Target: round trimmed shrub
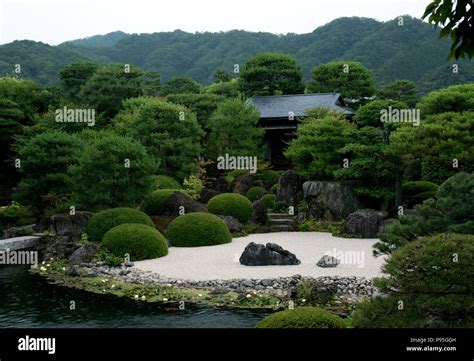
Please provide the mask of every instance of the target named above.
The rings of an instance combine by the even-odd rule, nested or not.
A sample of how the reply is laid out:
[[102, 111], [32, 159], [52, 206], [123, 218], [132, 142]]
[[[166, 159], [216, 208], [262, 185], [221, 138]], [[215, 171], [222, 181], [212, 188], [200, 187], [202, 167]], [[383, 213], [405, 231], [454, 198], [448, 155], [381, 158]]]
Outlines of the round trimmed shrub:
[[175, 218], [169, 225], [167, 231], [167, 235], [170, 242], [173, 246], [180, 247], [192, 247], [209, 246], [230, 243], [232, 238], [227, 226], [222, 219], [215, 215], [207, 213], [197, 212], [195, 213], [189, 213]]
[[104, 236], [102, 242], [102, 247], [107, 251], [117, 257], [123, 257], [129, 253], [131, 261], [136, 261], [161, 257], [168, 254], [168, 248], [166, 240], [160, 232], [149, 226], [141, 224], [126, 223], [115, 227], [109, 230]]
[[416, 196], [422, 194], [420, 193], [430, 192], [430, 194], [435, 194], [438, 189], [438, 185], [434, 183], [427, 181], [414, 181], [412, 182], [408, 182], [404, 184], [403, 183], [402, 190], [404, 195], [407, 196]]
[[183, 192], [178, 189], [159, 189], [152, 192], [143, 202], [140, 208], [144, 212], [149, 215], [157, 215], [160, 209], [164, 204], [171, 196], [174, 192]]
[[153, 177], [153, 178], [155, 189], [182, 189], [182, 185], [176, 180], [173, 178], [169, 176], [163, 175], [157, 175]]
[[253, 202], [260, 199], [266, 192], [266, 190], [262, 187], [260, 187], [256, 186], [258, 187], [253, 187], [249, 189], [246, 195], [248, 199], [252, 202]]
[[314, 307], [299, 307], [292, 310], [290, 309], [284, 311], [278, 312], [266, 317], [255, 326], [258, 328], [324, 328], [347, 328], [347, 322], [340, 317], [320, 308]]
[[240, 222], [245, 223], [250, 219], [252, 212], [252, 204], [249, 199], [239, 194], [235, 193], [225, 193], [214, 196], [210, 199], [207, 205], [210, 213], [221, 215], [226, 215], [231, 216], [238, 219]]
[[276, 195], [272, 194], [267, 194], [263, 196], [262, 196], [260, 200], [262, 201], [267, 208], [268, 209], [272, 209], [274, 208], [274, 204], [276, 199]]
[[274, 170], [267, 169], [260, 172], [257, 172], [253, 177], [254, 179], [266, 181], [274, 181], [278, 180], [282, 173]]
[[112, 228], [125, 223], [133, 223], [146, 225], [152, 227], [154, 227], [152, 220], [144, 213], [135, 209], [122, 207], [120, 208], [115, 208], [104, 210], [93, 215], [87, 225], [87, 233], [91, 241], [101, 241], [104, 235]]

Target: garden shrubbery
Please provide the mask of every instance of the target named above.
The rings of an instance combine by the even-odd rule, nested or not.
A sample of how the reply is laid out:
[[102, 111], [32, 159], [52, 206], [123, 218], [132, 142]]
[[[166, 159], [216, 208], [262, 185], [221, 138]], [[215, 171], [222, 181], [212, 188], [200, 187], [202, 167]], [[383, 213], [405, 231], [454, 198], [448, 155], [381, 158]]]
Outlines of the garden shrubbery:
[[380, 236], [381, 242], [376, 243], [374, 247], [374, 254], [387, 254], [420, 236], [428, 235], [439, 232], [453, 232], [466, 234], [470, 234], [474, 233], [474, 223], [472, 215], [474, 214], [474, 174], [461, 172], [451, 177], [440, 186], [436, 194], [436, 200], [432, 199], [428, 199], [421, 204], [415, 206], [416, 215], [400, 216], [400, 224], [397, 223], [387, 226]]
[[196, 212], [183, 215], [176, 218], [169, 224], [167, 231], [168, 238], [173, 246], [180, 247], [190, 247], [209, 246], [223, 244], [231, 242], [231, 235], [225, 223], [218, 217], [212, 214]]
[[161, 257], [168, 254], [168, 248], [166, 240], [161, 233], [154, 228], [147, 225], [130, 223], [126, 223], [117, 226], [109, 230], [104, 236], [102, 242], [102, 247], [107, 251], [118, 257], [123, 257], [129, 253], [131, 261], [136, 261]]
[[260, 199], [266, 192], [266, 190], [262, 187], [260, 187], [256, 186], [258, 187], [253, 187], [248, 190], [246, 195], [248, 199], [252, 202], [253, 202]]
[[114, 208], [99, 212], [93, 215], [87, 226], [87, 234], [92, 241], [101, 241], [104, 235], [112, 228], [125, 223], [134, 223], [146, 225], [154, 228], [154, 225], [151, 219], [143, 212], [129, 208]]
[[268, 209], [273, 209], [274, 207], [275, 202], [276, 198], [276, 195], [272, 194], [265, 194], [267, 195], [263, 195], [260, 199]]
[[380, 278], [376, 282], [376, 286], [385, 296], [371, 299], [361, 304], [356, 310], [352, 317], [354, 327], [474, 327], [474, 235], [468, 235], [448, 233], [427, 237], [422, 237], [405, 245], [393, 253], [381, 270], [389, 277]]
[[173, 193], [182, 191], [178, 189], [159, 189], [152, 192], [143, 202], [140, 208], [144, 212], [149, 215], [157, 215], [160, 209], [171, 196]]
[[153, 177], [153, 180], [155, 189], [182, 189], [182, 186], [178, 181], [171, 177], [166, 175], [157, 175]]
[[252, 204], [249, 199], [239, 194], [233, 193], [224, 193], [215, 196], [209, 200], [208, 204], [207, 204], [209, 212], [220, 215], [226, 215], [231, 216], [237, 219], [243, 223], [247, 222], [250, 218], [252, 213]]
[[257, 324], [256, 328], [333, 328], [331, 329], [340, 328], [347, 328], [347, 323], [340, 317], [320, 308], [314, 307], [299, 307], [294, 309], [290, 309], [275, 313], [265, 318]]

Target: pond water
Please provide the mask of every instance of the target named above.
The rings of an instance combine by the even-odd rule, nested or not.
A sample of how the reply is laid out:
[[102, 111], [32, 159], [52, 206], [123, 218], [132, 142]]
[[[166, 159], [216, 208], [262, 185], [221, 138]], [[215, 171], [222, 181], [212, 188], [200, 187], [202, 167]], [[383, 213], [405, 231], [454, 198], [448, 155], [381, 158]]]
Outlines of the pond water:
[[[155, 304], [147, 304], [113, 296], [92, 294], [77, 290], [48, 284], [38, 276], [29, 274], [27, 266], [0, 266], [0, 327], [20, 327], [31, 328], [38, 327], [49, 328], [53, 327], [70, 328], [122, 328], [126, 327], [137, 328], [253, 328], [257, 322], [267, 315], [267, 311], [231, 310], [195, 305], [186, 305], [187, 309], [182, 311], [167, 311]], [[75, 301], [76, 309], [70, 310], [70, 301]]]

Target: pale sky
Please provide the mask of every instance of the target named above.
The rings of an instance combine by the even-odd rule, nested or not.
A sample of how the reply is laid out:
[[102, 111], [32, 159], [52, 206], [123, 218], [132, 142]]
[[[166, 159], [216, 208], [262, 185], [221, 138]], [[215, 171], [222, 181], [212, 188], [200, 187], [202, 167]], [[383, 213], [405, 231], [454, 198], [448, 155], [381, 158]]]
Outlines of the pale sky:
[[189, 32], [216, 32], [236, 29], [284, 34], [289, 33], [308, 33], [338, 17], [355, 16], [368, 17], [384, 21], [406, 14], [420, 18], [425, 8], [431, 0], [164, 0], [0, 0], [0, 44], [26, 39], [44, 42], [54, 45], [70, 40], [119, 30], [129, 33], [149, 33], [167, 31], [178, 29]]

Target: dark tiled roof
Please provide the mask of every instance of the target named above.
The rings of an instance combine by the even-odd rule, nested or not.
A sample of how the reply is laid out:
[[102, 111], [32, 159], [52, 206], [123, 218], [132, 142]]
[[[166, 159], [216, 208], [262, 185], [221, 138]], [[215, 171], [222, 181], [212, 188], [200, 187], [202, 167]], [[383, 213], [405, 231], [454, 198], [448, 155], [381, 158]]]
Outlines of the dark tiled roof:
[[354, 114], [354, 110], [347, 106], [340, 93], [318, 93], [316, 94], [277, 95], [275, 96], [256, 96], [248, 100], [248, 103], [256, 106], [260, 113], [262, 118], [288, 118], [289, 112], [293, 112], [294, 116], [296, 117], [305, 115], [305, 110], [318, 107], [326, 107], [343, 112], [348, 115]]

